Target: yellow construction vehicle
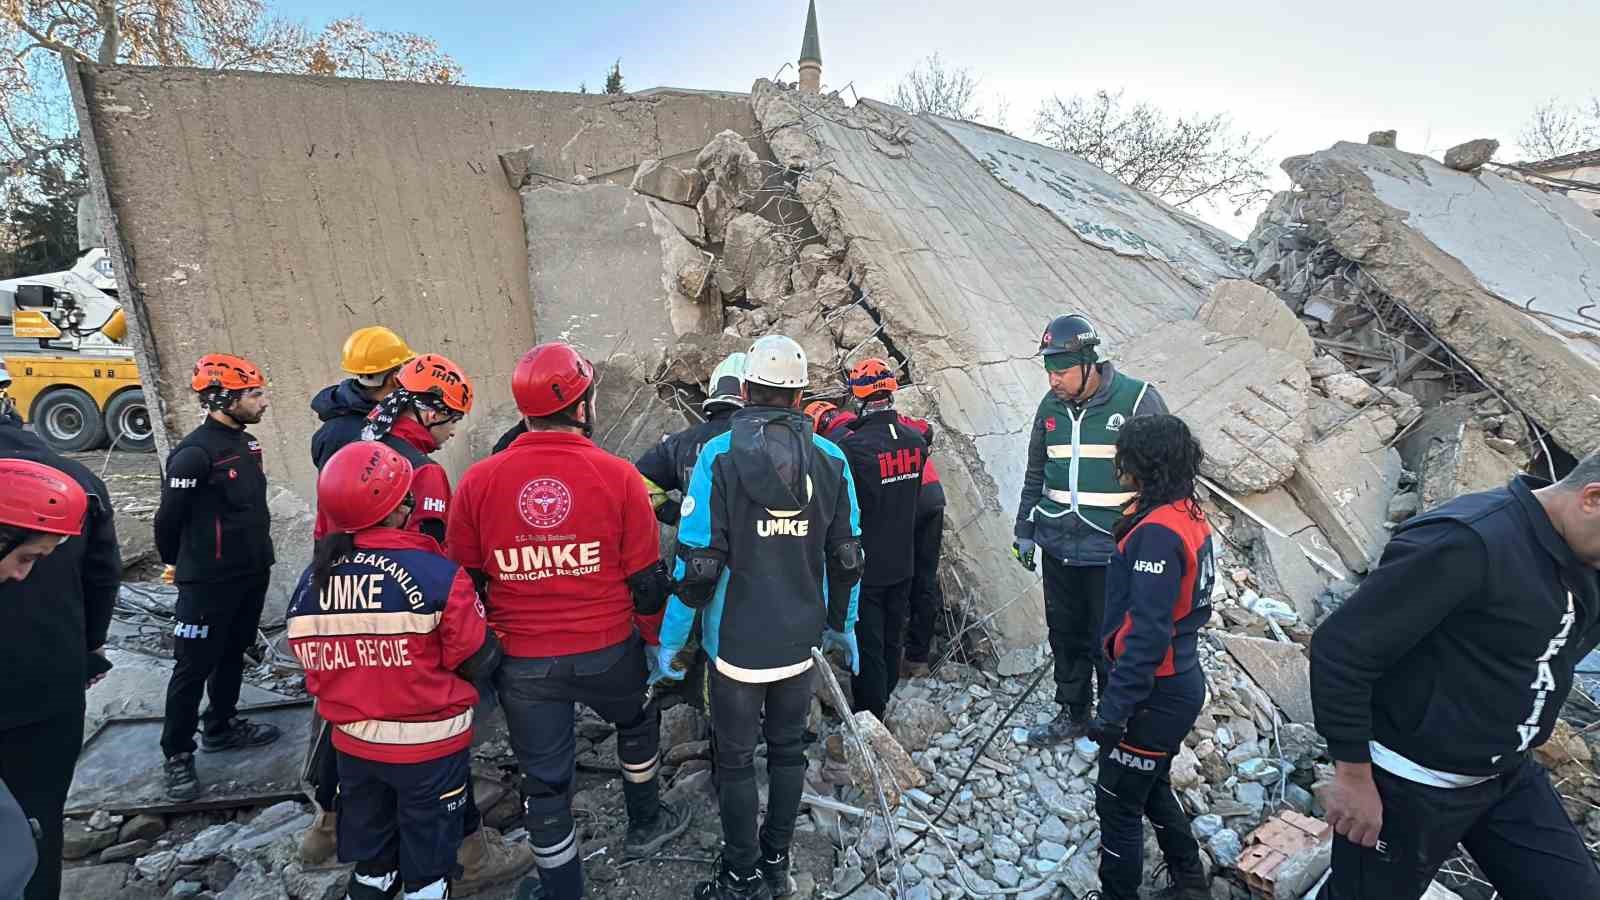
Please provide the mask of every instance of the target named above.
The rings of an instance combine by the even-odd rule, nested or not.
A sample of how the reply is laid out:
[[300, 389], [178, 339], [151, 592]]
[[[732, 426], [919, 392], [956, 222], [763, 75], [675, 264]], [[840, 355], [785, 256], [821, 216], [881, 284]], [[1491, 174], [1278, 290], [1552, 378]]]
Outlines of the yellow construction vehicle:
[[0, 359], [13, 381], [7, 393], [18, 413], [48, 445], [59, 452], [91, 450], [109, 445], [122, 450], [154, 451], [153, 423], [131, 349], [125, 344], [126, 322], [117, 294], [109, 259], [103, 248], [87, 252], [71, 270], [0, 282], [0, 339], [9, 324], [12, 339], [0, 341], [5, 353]]

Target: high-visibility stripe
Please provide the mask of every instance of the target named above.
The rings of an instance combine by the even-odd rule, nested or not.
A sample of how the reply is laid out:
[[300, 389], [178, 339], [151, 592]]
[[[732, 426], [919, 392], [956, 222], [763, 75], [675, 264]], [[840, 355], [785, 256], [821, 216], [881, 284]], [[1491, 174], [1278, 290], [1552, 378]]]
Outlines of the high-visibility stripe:
[[442, 617], [442, 613], [382, 612], [354, 612], [348, 613], [299, 615], [287, 619], [288, 638], [327, 637], [365, 635], [429, 634], [436, 630]]
[[761, 684], [772, 683], [796, 676], [810, 669], [813, 665], [812, 660], [807, 659], [802, 662], [783, 667], [767, 669], [748, 669], [729, 663], [719, 656], [715, 661], [718, 671], [730, 678], [744, 683]]
[[[1090, 507], [1099, 507], [1119, 509], [1136, 496], [1134, 492], [1116, 493], [1104, 493], [1079, 491], [1077, 496], [1080, 505]], [[1072, 496], [1070, 492], [1051, 489], [1046, 489], [1045, 494], [1051, 499], [1061, 504], [1070, 506], [1072, 502]]]
[[577, 849], [575, 829], [564, 838], [553, 845], [548, 846], [532, 845], [535, 856], [536, 867], [543, 869], [551, 869], [558, 868], [576, 859]]
[[663, 505], [670, 500], [667, 491], [658, 485], [648, 477], [641, 476], [644, 483], [653, 508], [659, 509]]
[[465, 792], [466, 786], [464, 785], [440, 796], [440, 800], [447, 800]]
[[622, 763], [622, 770], [625, 780], [634, 783], [647, 783], [656, 777], [659, 767], [659, 754], [647, 762], [638, 764]]
[[376, 720], [369, 720], [337, 725], [342, 732], [368, 743], [396, 745], [416, 745], [432, 743], [455, 737], [469, 730], [473, 722], [472, 710], [468, 709], [450, 719], [426, 722], [407, 722]]
[[[1080, 458], [1091, 459], [1115, 459], [1116, 453], [1116, 448], [1114, 444], [1081, 444], [1078, 449]], [[1047, 454], [1049, 458], [1058, 459], [1071, 459], [1073, 455], [1073, 448], [1069, 445], [1062, 444], [1047, 446]]]

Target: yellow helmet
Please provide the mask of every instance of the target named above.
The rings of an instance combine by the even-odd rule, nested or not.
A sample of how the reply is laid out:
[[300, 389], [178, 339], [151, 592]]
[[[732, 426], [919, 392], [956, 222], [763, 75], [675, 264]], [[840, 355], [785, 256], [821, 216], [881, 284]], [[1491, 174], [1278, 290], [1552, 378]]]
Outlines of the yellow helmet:
[[387, 372], [414, 358], [416, 354], [398, 334], [384, 326], [368, 326], [355, 331], [345, 341], [342, 353], [342, 369], [353, 375], [374, 375]]

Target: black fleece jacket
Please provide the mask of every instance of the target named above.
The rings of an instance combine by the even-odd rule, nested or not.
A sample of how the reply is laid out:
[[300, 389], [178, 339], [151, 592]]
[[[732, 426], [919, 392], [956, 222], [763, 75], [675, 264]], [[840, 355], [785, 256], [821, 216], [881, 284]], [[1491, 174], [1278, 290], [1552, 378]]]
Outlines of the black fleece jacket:
[[0, 458], [28, 459], [57, 468], [78, 482], [91, 497], [83, 534], [63, 543], [35, 565], [26, 580], [0, 583], [0, 608], [6, 617], [6, 628], [0, 630], [0, 682], [10, 700], [0, 705], [0, 730], [25, 725], [83, 707], [88, 653], [104, 644], [121, 578], [121, 560], [110, 499], [105, 484], [84, 466], [51, 452], [34, 436], [17, 427], [0, 425]]
[[1423, 766], [1462, 775], [1493, 775], [1516, 769], [1526, 751], [1547, 741], [1571, 686], [1575, 664], [1600, 642], [1600, 573], [1579, 561], [1531, 492], [1545, 483], [1523, 475], [1504, 488], [1459, 497], [1402, 525], [1359, 590], [1315, 632], [1311, 650], [1311, 683], [1316, 725], [1337, 761], [1368, 762], [1371, 739]]
[[911, 578], [914, 572], [914, 538], [922, 481], [922, 470], [927, 460], [927, 444], [920, 431], [901, 422], [898, 413], [890, 408], [860, 417], [838, 444], [850, 464], [860, 511], [862, 537], [866, 558], [862, 585], [872, 587], [891, 585]]
[[156, 545], [163, 563], [176, 565], [177, 583], [215, 583], [265, 575], [275, 561], [270, 532], [270, 521], [260, 443], [245, 430], [231, 427], [209, 417], [170, 453], [164, 475], [161, 500], [154, 522]]

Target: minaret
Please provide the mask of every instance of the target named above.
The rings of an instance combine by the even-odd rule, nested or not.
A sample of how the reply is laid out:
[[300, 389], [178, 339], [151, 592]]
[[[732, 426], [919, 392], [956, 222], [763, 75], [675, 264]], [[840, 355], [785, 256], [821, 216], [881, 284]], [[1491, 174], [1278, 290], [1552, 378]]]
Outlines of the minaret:
[[822, 64], [818, 34], [815, 0], [810, 1], [803, 42], [798, 64], [799, 78], [799, 90], [803, 93], [816, 94], [820, 93], [820, 84]]

